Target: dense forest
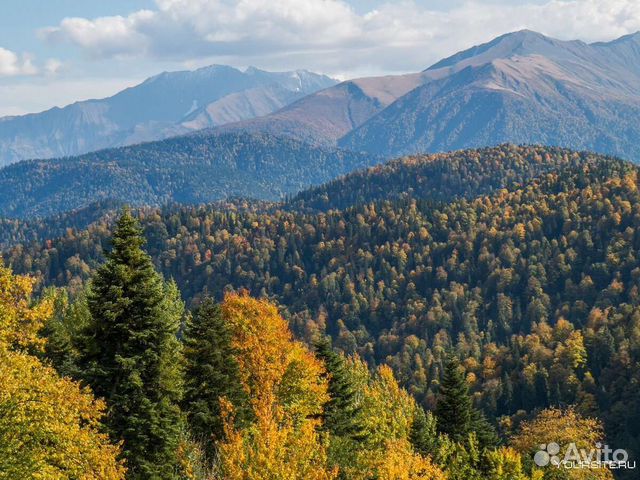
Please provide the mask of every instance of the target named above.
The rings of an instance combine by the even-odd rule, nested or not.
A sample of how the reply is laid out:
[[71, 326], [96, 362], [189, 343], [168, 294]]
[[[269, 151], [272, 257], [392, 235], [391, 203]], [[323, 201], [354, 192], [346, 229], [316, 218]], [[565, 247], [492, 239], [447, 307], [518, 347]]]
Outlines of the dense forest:
[[45, 217], [75, 209], [80, 209], [99, 201], [125, 201], [134, 205], [160, 205], [172, 202], [198, 204], [239, 197], [267, 200], [277, 200], [313, 185], [317, 185], [359, 168], [375, 165], [382, 160], [374, 155], [354, 153], [332, 148], [314, 147], [294, 140], [266, 135], [241, 133], [220, 135], [201, 133], [138, 145], [104, 150], [75, 157], [47, 160], [32, 160], [17, 163], [0, 170], [0, 216], [24, 218]]
[[[530, 454], [542, 443], [576, 437], [588, 443], [604, 435], [608, 444], [629, 450], [635, 459], [640, 451], [640, 262], [638, 168], [615, 159], [559, 149], [508, 146], [403, 160], [344, 178], [282, 204], [149, 208], [136, 211], [153, 265], [169, 282], [162, 297], [174, 300], [169, 312], [180, 310], [177, 289], [194, 313], [188, 318], [214, 322], [207, 331], [225, 330], [216, 319], [220, 314], [228, 325], [274, 323], [275, 332], [259, 332], [259, 338], [275, 335], [275, 341], [293, 341], [272, 304], [276, 305], [299, 344], [300, 381], [313, 392], [300, 401], [278, 397], [301, 392], [301, 386], [284, 388], [248, 406], [243, 391], [218, 393], [208, 428], [221, 432], [213, 446], [201, 445], [203, 459], [211, 448], [221, 460], [217, 468], [241, 471], [279, 463], [260, 448], [277, 438], [292, 446], [286, 434], [316, 442], [268, 453], [287, 456], [310, 448], [305, 472], [223, 478], [456, 478], [522, 479], [527, 478], [609, 478], [609, 472], [582, 472], [593, 476], [557, 477], [533, 467]], [[87, 383], [110, 384], [103, 371], [95, 381], [85, 357], [100, 349], [81, 345], [87, 334], [77, 333], [78, 324], [90, 329], [94, 318], [112, 318], [95, 296], [120, 269], [106, 275], [104, 262], [114, 262], [121, 243], [112, 242], [113, 214], [55, 238], [39, 237], [34, 231], [48, 232], [44, 221], [23, 226], [8, 222], [13, 238], [37, 238], [5, 249], [3, 258], [16, 274], [35, 274], [43, 285], [64, 288], [69, 299], [55, 311], [56, 327], [49, 326], [48, 360], [63, 374]], [[239, 328], [241, 350], [228, 353], [238, 365], [216, 375], [243, 375], [244, 392], [253, 392], [252, 381], [284, 382], [287, 377], [253, 378], [249, 356], [256, 348], [246, 328]], [[125, 460], [128, 456], [126, 430], [110, 429], [112, 441], [124, 438]], [[228, 426], [225, 408], [235, 411], [238, 425]], [[211, 433], [196, 422], [191, 432]], [[229, 398], [231, 404], [221, 407], [217, 397]], [[199, 349], [185, 341], [185, 353]], [[274, 344], [280, 355], [289, 350]], [[292, 468], [300, 459], [285, 462]], [[366, 454], [387, 450], [387, 455]]]
[[[540, 441], [574, 442], [583, 449], [604, 438], [601, 422], [583, 416], [573, 408], [546, 408], [520, 423], [518, 433], [501, 438], [472, 400], [465, 371], [453, 351], [447, 356], [434, 412], [426, 412], [406, 390], [400, 387], [389, 365], [372, 369], [356, 355], [346, 356], [335, 351], [330, 338], [317, 331], [311, 346], [295, 339], [285, 319], [270, 301], [251, 298], [246, 291], [226, 294], [220, 304], [208, 296], [192, 311], [186, 311], [175, 282], [163, 280], [143, 248], [145, 241], [138, 223], [125, 208], [117, 222], [106, 261], [93, 274], [90, 288], [72, 301], [65, 290], [50, 290], [38, 300], [32, 298], [34, 279], [0, 267], [0, 465], [0, 478], [232, 480], [320, 480], [343, 479], [382, 480], [541, 480], [545, 478], [587, 478], [533, 464], [530, 460]], [[590, 470], [590, 478], [612, 479], [609, 469]]]
[[343, 209], [368, 203], [408, 197], [418, 199], [446, 202], [461, 198], [471, 198], [520, 184], [535, 177], [552, 170], [599, 159], [605, 159], [603, 155], [595, 155], [588, 152], [576, 153], [559, 148], [530, 146], [525, 148], [505, 145], [498, 148], [486, 148], [445, 153], [405, 157], [366, 169], [357, 171], [322, 185], [303, 191], [289, 200], [284, 207], [297, 210], [303, 209], [324, 211], [332, 209]]

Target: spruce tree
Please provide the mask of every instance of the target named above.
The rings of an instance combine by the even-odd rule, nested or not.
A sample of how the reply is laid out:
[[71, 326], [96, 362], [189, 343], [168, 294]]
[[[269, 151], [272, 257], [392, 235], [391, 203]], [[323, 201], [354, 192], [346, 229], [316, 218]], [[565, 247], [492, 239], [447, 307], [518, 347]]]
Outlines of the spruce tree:
[[453, 440], [457, 442], [465, 442], [469, 434], [472, 430], [472, 404], [470, 396], [468, 392], [468, 386], [458, 359], [452, 355], [447, 358], [439, 390], [435, 413], [437, 420], [437, 427], [440, 432], [446, 434]]
[[542, 370], [538, 370], [535, 375], [534, 380], [536, 407], [542, 408], [546, 408], [550, 405], [549, 398], [549, 390], [548, 378], [546, 372]]
[[462, 443], [467, 443], [470, 433], [475, 433], [480, 447], [484, 448], [493, 447], [498, 444], [498, 438], [494, 428], [486, 419], [482, 412], [473, 406], [464, 372], [456, 356], [450, 355], [447, 359], [440, 387], [435, 413], [439, 432], [446, 434], [454, 441]]
[[347, 437], [359, 441], [365, 440], [367, 435], [361, 419], [361, 408], [357, 399], [357, 391], [349, 372], [344, 357], [333, 350], [331, 341], [328, 337], [324, 337], [315, 342], [316, 355], [324, 362], [329, 378], [329, 390], [330, 400], [325, 404], [323, 416], [325, 429], [335, 436]]
[[502, 384], [502, 391], [499, 397], [498, 402], [498, 412], [501, 414], [508, 414], [512, 413], [513, 409], [514, 397], [514, 388], [509, 375], [505, 372], [502, 377], [501, 386]]
[[195, 437], [204, 444], [207, 453], [210, 459], [213, 453], [214, 442], [223, 438], [223, 421], [221, 415], [220, 400], [223, 396], [235, 406], [235, 425], [241, 425], [248, 419], [250, 410], [247, 392], [242, 388], [235, 349], [232, 343], [232, 334], [221, 313], [220, 307], [210, 298], [206, 298], [194, 312], [193, 317], [187, 324], [184, 341], [186, 366], [185, 373], [185, 394], [183, 404], [191, 430]]
[[498, 446], [500, 442], [498, 435], [495, 429], [487, 419], [483, 412], [476, 408], [472, 408], [472, 417], [471, 430], [475, 432], [478, 443], [481, 448], [493, 448]]
[[176, 286], [172, 283], [166, 284], [155, 270], [150, 258], [143, 250], [144, 241], [139, 225], [126, 208], [116, 226], [106, 263], [99, 268], [93, 278], [87, 302], [92, 319], [86, 334], [80, 360], [84, 377], [97, 395], [104, 398], [107, 404], [107, 429], [114, 440], [123, 442], [123, 452], [128, 470], [128, 477], [132, 479], [169, 479], [178, 478], [177, 448], [181, 429], [179, 404], [182, 388], [180, 346], [177, 335], [184, 309]]
[[411, 426], [409, 438], [412, 445], [415, 451], [425, 456], [435, 454], [438, 446], [438, 437], [436, 421], [434, 417], [431, 413], [426, 413], [422, 407], [417, 406], [416, 411]]

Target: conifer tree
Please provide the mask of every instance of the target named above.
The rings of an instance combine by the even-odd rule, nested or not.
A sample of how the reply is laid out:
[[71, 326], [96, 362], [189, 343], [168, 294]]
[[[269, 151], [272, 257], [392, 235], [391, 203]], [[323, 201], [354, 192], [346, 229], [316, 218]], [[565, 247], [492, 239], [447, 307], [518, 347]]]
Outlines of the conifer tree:
[[177, 454], [181, 413], [178, 405], [182, 388], [180, 346], [177, 335], [184, 309], [175, 283], [166, 284], [155, 270], [150, 258], [142, 249], [144, 242], [139, 225], [126, 208], [117, 224], [106, 263], [100, 267], [93, 278], [87, 301], [92, 318], [80, 356], [83, 376], [99, 397], [103, 397], [107, 404], [107, 428], [113, 440], [122, 440], [129, 478], [138, 479], [172, 479], [178, 477]]
[[436, 421], [434, 417], [431, 413], [426, 413], [422, 407], [417, 406], [411, 427], [409, 439], [415, 451], [425, 456], [432, 455], [436, 452], [438, 441], [438, 437]]
[[475, 432], [478, 443], [481, 448], [493, 448], [499, 446], [500, 440], [495, 429], [487, 419], [483, 412], [476, 408], [472, 408], [472, 417], [471, 430]]
[[209, 456], [213, 455], [213, 442], [222, 439], [224, 423], [221, 413], [221, 402], [223, 398], [234, 407], [235, 425], [242, 427], [249, 414], [249, 402], [247, 393], [241, 386], [238, 363], [235, 357], [237, 353], [232, 343], [232, 332], [223, 317], [219, 306], [208, 296], [193, 313], [193, 318], [187, 324], [184, 341], [186, 366], [185, 373], [185, 395], [183, 404], [191, 430], [198, 440], [202, 441]]
[[324, 428], [333, 435], [347, 437], [357, 440], [364, 440], [366, 436], [366, 431], [361, 421], [361, 408], [357, 400], [357, 391], [346, 366], [344, 357], [334, 351], [329, 337], [324, 337], [315, 342], [316, 354], [325, 364], [329, 378], [329, 391], [330, 399], [324, 407]]
[[77, 379], [80, 375], [78, 369], [78, 343], [82, 341], [82, 336], [90, 321], [91, 316], [88, 309], [86, 298], [86, 294], [82, 293], [72, 304], [67, 290], [58, 290], [54, 296], [54, 315], [44, 326], [42, 334], [47, 340], [45, 345], [44, 356], [55, 368], [61, 375]]
[[439, 431], [446, 434], [453, 440], [459, 442], [465, 442], [471, 430], [472, 420], [472, 403], [468, 391], [468, 386], [458, 359], [452, 355], [447, 358], [440, 386], [435, 413], [437, 420], [437, 426]]
[[470, 433], [475, 433], [481, 447], [491, 447], [497, 445], [498, 439], [494, 429], [479, 410], [473, 407], [472, 401], [468, 391], [468, 386], [463, 371], [457, 358], [451, 354], [446, 362], [435, 412], [437, 419], [437, 426], [439, 431], [448, 435], [452, 440], [462, 443], [466, 442]]

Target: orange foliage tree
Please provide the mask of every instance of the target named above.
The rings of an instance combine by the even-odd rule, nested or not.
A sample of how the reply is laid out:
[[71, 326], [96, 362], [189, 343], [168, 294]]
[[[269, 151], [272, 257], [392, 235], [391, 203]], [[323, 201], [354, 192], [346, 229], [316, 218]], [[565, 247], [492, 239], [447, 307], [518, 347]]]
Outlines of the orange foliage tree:
[[323, 376], [324, 367], [302, 343], [294, 341], [286, 323], [272, 304], [243, 295], [230, 294], [226, 296], [221, 309], [232, 330], [243, 386], [248, 391], [255, 422], [242, 430], [234, 428], [232, 406], [222, 398], [223, 408], [226, 413], [225, 426], [226, 440], [219, 445], [219, 468], [221, 477], [227, 480], [307, 479], [312, 480], [329, 480], [336, 477], [337, 472], [327, 467], [326, 438], [316, 430], [320, 423], [318, 417], [328, 398], [326, 381]]

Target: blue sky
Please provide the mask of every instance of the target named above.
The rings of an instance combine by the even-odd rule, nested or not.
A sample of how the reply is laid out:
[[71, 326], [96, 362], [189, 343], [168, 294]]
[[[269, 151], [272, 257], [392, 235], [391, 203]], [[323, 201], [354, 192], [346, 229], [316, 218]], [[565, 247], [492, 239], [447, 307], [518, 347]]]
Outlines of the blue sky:
[[423, 69], [441, 58], [509, 31], [527, 28], [561, 39], [607, 40], [640, 30], [640, 2], [635, 0], [238, 0], [6, 0], [0, 3], [0, 116], [38, 111], [82, 99], [106, 96], [164, 70], [191, 69], [213, 63], [223, 63], [243, 68], [250, 65], [273, 70], [304, 68], [343, 78], [409, 72]]

